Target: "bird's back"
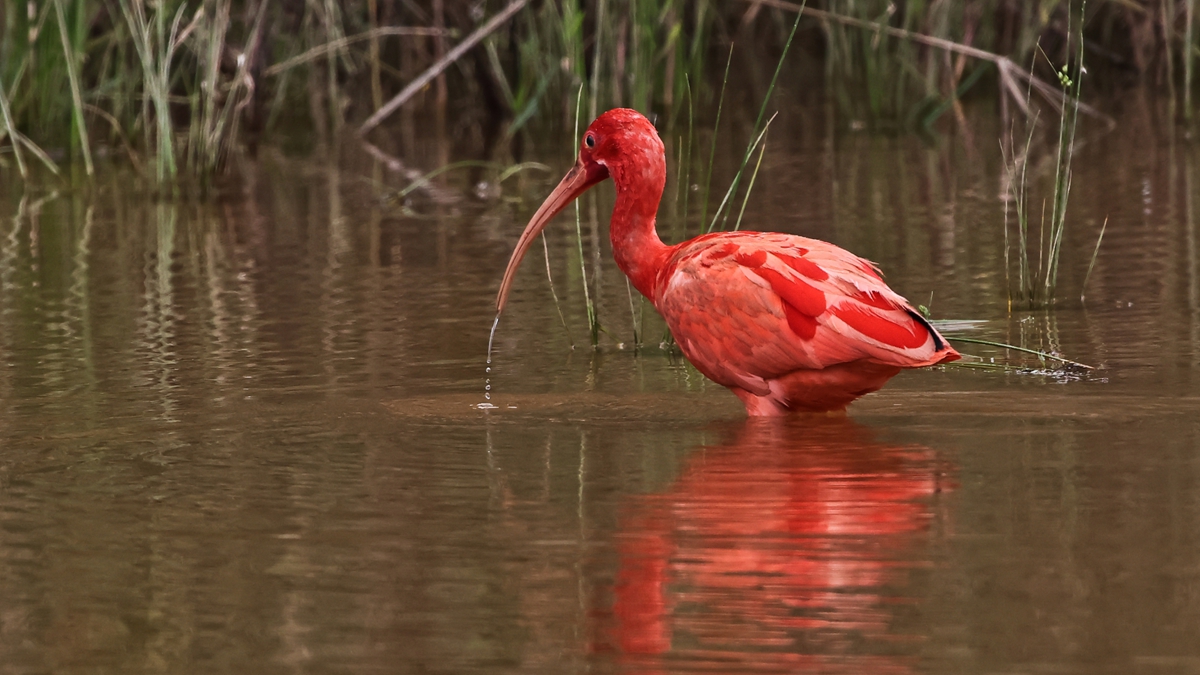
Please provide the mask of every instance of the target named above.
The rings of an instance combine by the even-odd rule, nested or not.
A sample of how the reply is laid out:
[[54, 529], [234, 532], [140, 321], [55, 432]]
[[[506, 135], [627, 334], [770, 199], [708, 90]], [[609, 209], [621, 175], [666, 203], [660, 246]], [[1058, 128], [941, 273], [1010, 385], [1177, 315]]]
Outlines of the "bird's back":
[[841, 409], [853, 398], [878, 388], [900, 369], [927, 366], [956, 359], [960, 356], [905, 299], [889, 289], [873, 264], [827, 242], [779, 233], [729, 232], [705, 235], [676, 246], [657, 276], [654, 301], [688, 359], [705, 375], [740, 394], [739, 389], [787, 408]]

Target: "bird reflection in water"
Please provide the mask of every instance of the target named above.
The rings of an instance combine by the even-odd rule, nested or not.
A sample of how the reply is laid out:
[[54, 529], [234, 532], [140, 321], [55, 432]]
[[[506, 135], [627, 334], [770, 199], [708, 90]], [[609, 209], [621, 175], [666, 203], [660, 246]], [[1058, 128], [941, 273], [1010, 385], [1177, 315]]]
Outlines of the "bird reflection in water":
[[821, 672], [908, 672], [915, 664], [916, 635], [898, 624], [899, 615], [916, 607], [921, 569], [930, 567], [930, 533], [938, 493], [949, 485], [943, 467], [929, 448], [877, 443], [866, 428], [845, 419], [748, 419], [730, 443], [695, 451], [676, 482], [666, 492], [637, 496], [620, 515], [617, 543], [618, 564], [611, 613], [603, 617], [595, 649], [616, 652], [639, 672], [655, 672], [690, 663], [729, 672], [743, 667], [759, 671], [806, 669]]

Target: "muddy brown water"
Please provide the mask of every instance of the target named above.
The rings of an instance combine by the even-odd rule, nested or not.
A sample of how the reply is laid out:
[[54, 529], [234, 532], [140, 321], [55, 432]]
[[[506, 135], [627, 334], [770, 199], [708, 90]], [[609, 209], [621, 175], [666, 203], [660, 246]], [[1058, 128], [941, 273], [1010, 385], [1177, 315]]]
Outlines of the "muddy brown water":
[[[1200, 251], [1197, 221], [1200, 155], [1167, 121], [1126, 112], [1115, 132], [1086, 135], [1074, 184], [1059, 306], [1048, 312], [1007, 312], [997, 123], [985, 114], [934, 142], [851, 133], [788, 111], [775, 126], [798, 130], [774, 138], [745, 218], [750, 225], [826, 238], [880, 262], [894, 288], [978, 337], [1049, 349], [1101, 368], [1091, 374], [1065, 372], [985, 346], [960, 345], [964, 351], [1023, 370], [954, 367], [908, 373], [855, 405], [847, 418], [801, 418], [778, 424], [746, 422], [736, 399], [658, 347], [663, 328], [630, 294], [603, 247], [609, 191], [582, 205], [585, 263], [602, 267], [592, 291], [607, 333], [598, 352], [588, 347], [575, 232], [565, 216], [547, 232], [551, 268], [570, 334], [559, 325], [539, 245], [530, 252], [497, 335], [490, 410], [482, 410], [486, 346], [496, 288], [517, 233], [558, 176], [529, 172], [505, 182], [498, 198], [441, 204], [419, 193], [406, 207], [380, 202], [378, 183], [403, 183], [348, 145], [335, 159], [296, 159], [268, 150], [241, 169], [245, 178], [208, 203], [156, 201], [121, 174], [86, 189], [4, 187], [0, 209], [0, 673], [407, 673], [928, 672], [1180, 673], [1200, 671]], [[1103, 219], [1109, 226], [1082, 304], [1076, 299]], [[563, 171], [570, 164], [563, 143], [535, 158]], [[441, 187], [455, 195], [473, 191], [453, 176]], [[645, 347], [633, 349], [633, 316], [640, 318]], [[674, 240], [685, 226], [665, 217], [664, 234]]]

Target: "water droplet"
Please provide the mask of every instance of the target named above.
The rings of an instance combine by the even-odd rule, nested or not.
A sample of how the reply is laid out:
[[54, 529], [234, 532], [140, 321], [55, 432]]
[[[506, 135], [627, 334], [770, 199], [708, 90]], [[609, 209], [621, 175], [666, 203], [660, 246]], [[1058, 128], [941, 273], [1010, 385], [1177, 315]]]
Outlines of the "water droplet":
[[[499, 313], [494, 320], [489, 337], [487, 359], [486, 373], [491, 374], [491, 369], [490, 365], [492, 361], [491, 355], [492, 351], [494, 337], [499, 320]], [[490, 400], [490, 393], [491, 387], [490, 378], [485, 378], [485, 400]], [[489, 404], [481, 404], [481, 406], [486, 405], [491, 408], [496, 407]]]
[[489, 365], [485, 370], [486, 373], [490, 373], [491, 372], [491, 368]]

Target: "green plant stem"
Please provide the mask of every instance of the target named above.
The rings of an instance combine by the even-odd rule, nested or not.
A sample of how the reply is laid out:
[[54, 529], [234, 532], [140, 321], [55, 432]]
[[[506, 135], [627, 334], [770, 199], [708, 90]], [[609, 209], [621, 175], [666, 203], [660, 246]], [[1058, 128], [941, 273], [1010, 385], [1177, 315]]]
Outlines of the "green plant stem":
[[541, 232], [541, 238], [543, 245], [544, 256], [546, 272], [549, 285], [556, 311], [560, 319], [561, 324], [567, 337], [571, 349], [574, 350], [574, 343], [557, 295], [553, 281], [550, 262], [550, 258], [547, 241], [544, 232]]
[[704, 192], [702, 200], [701, 227], [706, 227], [708, 202], [709, 200], [713, 168], [715, 163], [715, 157], [718, 133], [720, 128], [720, 122], [725, 94], [732, 57], [733, 49], [731, 44], [724, 72], [720, 94], [718, 100], [716, 116], [713, 126], [713, 136], [710, 148], [708, 167], [706, 172]]
[[[763, 142], [752, 174], [745, 193], [740, 211], [733, 230], [740, 230], [742, 219], [756, 180], [766, 149], [766, 143]], [[765, 136], [766, 129], [762, 132]]]
[[[711, 232], [716, 224], [716, 220], [729, 202], [734, 194], [741, 171], [739, 170], [726, 192], [714, 215], [713, 221], [709, 226], [708, 231]], [[751, 154], [762, 142], [768, 129], [765, 127], [749, 146]], [[744, 211], [746, 202], [743, 201], [742, 211]], [[768, 122], [768, 128], [771, 120], [773, 122], [774, 116]], [[746, 197], [748, 200], [749, 192], [748, 190]], [[738, 222], [740, 225], [740, 215]]]
[[[801, 4], [783, 49], [760, 107], [751, 135], [759, 134], [765, 113], [779, 76], [782, 69], [804, 10], [806, 0]], [[742, 174], [752, 155], [756, 142], [747, 147], [738, 170], [734, 177], [726, 199], [714, 214], [713, 220], [708, 227], [709, 233], [713, 230], [725, 204], [728, 200], [728, 195], [735, 194]], [[758, 140], [762, 140], [760, 134]]]
[[94, 169], [87, 130], [84, 116], [83, 105], [76, 53], [71, 44], [70, 34], [61, 0], [53, 0], [60, 34], [63, 52], [66, 63], [73, 106], [73, 124], [78, 137], [81, 151], [84, 159], [86, 172], [89, 177], [94, 174]]
[[[590, 296], [586, 264], [584, 252], [581, 222], [581, 212], [580, 199], [575, 199], [574, 204], [575, 224], [577, 239], [577, 247], [580, 260], [580, 267], [589, 327], [589, 332], [592, 346], [597, 347], [599, 334], [599, 326], [594, 305]], [[572, 139], [579, 138], [579, 125], [582, 94], [583, 89], [581, 84], [577, 93], [573, 134]]]
[[1081, 292], [1080, 301], [1085, 303], [1086, 297], [1086, 288], [1096, 262], [1098, 257], [1098, 253], [1107, 227], [1108, 218], [1106, 217], [1103, 223], [1090, 261], [1081, 286]]
[[680, 167], [683, 178], [683, 206], [682, 210], [684, 229], [686, 233], [689, 210], [689, 201], [691, 189], [691, 179], [694, 113], [690, 79], [685, 73], [688, 115], [688, 130], [685, 154]]

